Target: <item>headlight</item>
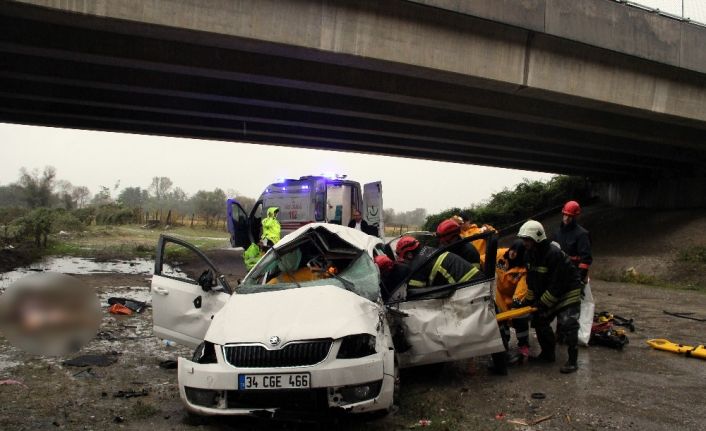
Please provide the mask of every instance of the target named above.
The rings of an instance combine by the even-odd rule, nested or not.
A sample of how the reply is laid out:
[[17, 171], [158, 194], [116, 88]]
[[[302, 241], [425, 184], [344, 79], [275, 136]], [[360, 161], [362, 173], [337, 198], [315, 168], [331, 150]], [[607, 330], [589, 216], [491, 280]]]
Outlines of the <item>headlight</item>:
[[192, 361], [203, 364], [213, 363], [217, 363], [214, 344], [210, 342], [204, 341], [196, 348], [192, 357]]
[[338, 353], [337, 358], [342, 359], [362, 358], [376, 353], [375, 347], [376, 341], [376, 337], [369, 334], [357, 334], [343, 337]]

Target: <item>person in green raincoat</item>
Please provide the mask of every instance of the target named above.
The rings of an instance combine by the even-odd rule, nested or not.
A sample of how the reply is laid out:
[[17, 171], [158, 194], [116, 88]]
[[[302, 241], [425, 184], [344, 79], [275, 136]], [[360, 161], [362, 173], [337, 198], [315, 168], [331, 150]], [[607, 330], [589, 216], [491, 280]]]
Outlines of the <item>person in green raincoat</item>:
[[262, 243], [270, 247], [279, 242], [281, 235], [281, 227], [277, 218], [279, 211], [279, 207], [270, 207], [267, 211], [267, 217], [262, 220]]
[[257, 243], [252, 243], [245, 251], [243, 254], [243, 257], [246, 268], [249, 271], [255, 266], [263, 254], [260, 247]]

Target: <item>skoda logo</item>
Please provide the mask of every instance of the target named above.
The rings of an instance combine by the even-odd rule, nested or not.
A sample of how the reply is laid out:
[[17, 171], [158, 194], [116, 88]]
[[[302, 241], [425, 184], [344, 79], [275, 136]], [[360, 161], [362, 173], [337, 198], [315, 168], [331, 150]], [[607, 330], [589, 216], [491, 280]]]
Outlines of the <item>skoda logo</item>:
[[280, 342], [281, 341], [279, 337], [277, 336], [273, 336], [269, 338], [269, 342], [271, 346], [277, 346]]

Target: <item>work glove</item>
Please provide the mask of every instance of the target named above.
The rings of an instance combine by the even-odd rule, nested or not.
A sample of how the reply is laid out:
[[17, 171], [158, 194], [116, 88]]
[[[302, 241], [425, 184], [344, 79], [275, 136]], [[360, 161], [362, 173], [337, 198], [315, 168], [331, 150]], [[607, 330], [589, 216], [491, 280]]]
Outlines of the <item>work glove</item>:
[[514, 297], [511, 306], [511, 308], [521, 308], [529, 305], [529, 303], [523, 300], [522, 300], [515, 298]]
[[581, 280], [584, 284], [587, 284], [588, 280], [588, 269], [582, 268], [579, 269]]

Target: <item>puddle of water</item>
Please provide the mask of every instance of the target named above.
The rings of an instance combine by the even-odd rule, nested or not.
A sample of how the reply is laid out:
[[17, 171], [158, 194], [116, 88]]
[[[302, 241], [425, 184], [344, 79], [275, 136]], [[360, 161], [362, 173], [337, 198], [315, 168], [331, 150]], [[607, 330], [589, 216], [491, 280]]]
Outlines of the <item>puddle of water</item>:
[[[25, 267], [19, 268], [13, 271], [0, 274], [0, 290], [3, 290], [16, 281], [31, 273], [47, 271], [56, 272], [72, 275], [81, 274], [104, 273], [140, 274], [151, 275], [154, 270], [154, 260], [141, 259], [110, 261], [97, 261], [91, 258], [69, 257], [49, 257]], [[166, 275], [176, 275], [181, 273], [178, 268], [173, 268], [165, 264], [163, 270]]]

